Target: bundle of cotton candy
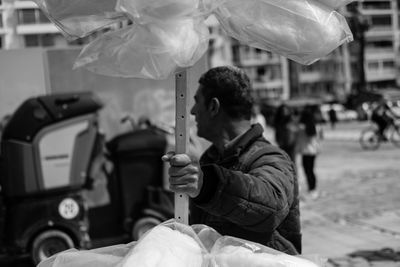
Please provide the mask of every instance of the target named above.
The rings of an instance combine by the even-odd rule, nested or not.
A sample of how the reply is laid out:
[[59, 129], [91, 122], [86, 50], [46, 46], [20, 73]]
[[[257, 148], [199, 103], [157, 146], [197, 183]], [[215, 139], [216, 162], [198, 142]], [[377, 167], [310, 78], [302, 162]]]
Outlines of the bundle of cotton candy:
[[280, 54], [302, 64], [310, 64], [329, 53], [344, 42], [352, 40], [352, 34], [343, 16], [324, 4], [315, 0], [248, 0], [244, 1], [240, 0], [227, 0], [218, 8], [214, 12], [223, 29], [231, 36], [248, 45]]
[[159, 225], [149, 231], [125, 257], [116, 267], [196, 267], [207, 266], [203, 264], [203, 251], [200, 245], [193, 237], [164, 225]]
[[95, 73], [112, 76], [160, 79], [165, 79], [175, 71], [177, 67], [185, 67], [193, 65], [205, 52], [208, 48], [209, 32], [207, 27], [202, 20], [198, 20], [191, 18], [181, 18], [183, 19], [172, 21], [166, 21], [162, 24], [150, 23], [152, 24], [137, 25], [104, 34], [85, 46], [76, 60], [74, 67], [79, 67], [84, 66]]

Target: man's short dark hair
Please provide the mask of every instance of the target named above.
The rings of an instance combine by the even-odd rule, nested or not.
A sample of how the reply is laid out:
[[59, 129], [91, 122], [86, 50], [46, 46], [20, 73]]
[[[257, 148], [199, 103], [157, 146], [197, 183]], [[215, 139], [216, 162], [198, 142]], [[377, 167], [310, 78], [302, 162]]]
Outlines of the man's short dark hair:
[[244, 71], [236, 67], [230, 66], [222, 66], [218, 67], [212, 68], [205, 73], [200, 77], [199, 82], [202, 86], [202, 93], [206, 105], [209, 105], [211, 99], [215, 97], [219, 100], [223, 109], [231, 118], [238, 119], [251, 119], [252, 109], [254, 101], [251, 93], [252, 89], [250, 80]]

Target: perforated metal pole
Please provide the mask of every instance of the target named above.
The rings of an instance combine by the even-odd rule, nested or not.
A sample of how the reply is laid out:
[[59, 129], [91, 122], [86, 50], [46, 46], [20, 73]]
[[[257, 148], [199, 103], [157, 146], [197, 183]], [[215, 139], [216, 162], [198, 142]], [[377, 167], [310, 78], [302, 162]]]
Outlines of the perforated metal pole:
[[[175, 74], [176, 107], [175, 122], [176, 122], [175, 141], [176, 147], [175, 149], [177, 154], [187, 153], [189, 148], [189, 131], [188, 127], [189, 117], [189, 106], [187, 77], [187, 73], [186, 69]], [[186, 224], [190, 223], [189, 222], [189, 202], [187, 194], [179, 194], [175, 193], [175, 217], [176, 221]]]

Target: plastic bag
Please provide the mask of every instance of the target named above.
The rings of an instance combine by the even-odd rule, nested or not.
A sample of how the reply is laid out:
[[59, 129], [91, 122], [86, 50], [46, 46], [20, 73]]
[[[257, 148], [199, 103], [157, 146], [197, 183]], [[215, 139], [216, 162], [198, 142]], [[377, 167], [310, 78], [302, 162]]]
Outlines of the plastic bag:
[[328, 6], [334, 9], [337, 9], [350, 3], [356, 0], [317, 0], [322, 3], [323, 3]]
[[117, 4], [116, 9], [129, 13], [133, 18], [135, 22], [143, 23], [147, 23], [157, 21], [163, 21], [167, 20], [180, 18], [185, 17], [192, 17], [198, 12], [199, 4], [199, 0], [118, 0]]
[[344, 17], [335, 11], [320, 2], [313, 0], [248, 0], [244, 1], [240, 0], [227, 0], [223, 5], [214, 11], [216, 17], [227, 34], [248, 45], [265, 50], [271, 51], [289, 58], [302, 64], [310, 64], [326, 55], [343, 43], [353, 40], [351, 32]]
[[205, 256], [208, 253], [191, 227], [174, 221], [168, 221], [168, 222], [160, 225], [154, 228], [143, 236], [137, 244], [124, 258], [117, 266], [118, 267], [144, 266], [149, 267], [204, 267], [208, 266], [208, 262]]
[[198, 20], [190, 18], [171, 21], [167, 21], [162, 24], [155, 23], [142, 25], [138, 24], [130, 27], [107, 33], [99, 37], [83, 48], [75, 63], [74, 68], [84, 66], [95, 73], [114, 76], [159, 79], [165, 79], [170, 75], [179, 67], [187, 67], [192, 65], [204, 54], [208, 47], [209, 37], [209, 32], [207, 27], [202, 20]]
[[134, 246], [137, 242], [132, 242], [128, 244], [123, 244], [105, 247], [86, 251], [82, 250], [82, 251], [75, 249], [70, 249], [54, 255], [47, 259], [39, 263], [38, 267], [89, 267], [93, 266], [100, 267], [113, 267], [117, 264], [123, 260], [123, 259], [129, 252]]
[[41, 262], [37, 267], [130, 267], [134, 266], [141, 267], [205, 267], [209, 266], [208, 252], [203, 245], [196, 233], [190, 226], [175, 222], [175, 220], [169, 220], [155, 227], [142, 236], [139, 241], [130, 243], [126, 245], [118, 245], [86, 251], [80, 251], [73, 249], [59, 253]]
[[129, 19], [126, 15], [121, 12], [117, 12], [115, 8], [117, 0], [33, 0], [41, 9], [46, 15], [60, 30], [68, 40], [72, 40], [84, 37], [96, 31], [98, 31], [112, 24]]
[[215, 265], [219, 267], [297, 267], [318, 267], [318, 265], [311, 261], [297, 256], [292, 256], [278, 251], [260, 244], [238, 238], [227, 236], [223, 236], [216, 241], [211, 252]]
[[120, 267], [203, 267], [269, 267], [316, 267], [324, 262], [316, 257], [317, 263], [299, 256], [291, 256], [267, 247], [260, 244], [229, 236], [222, 236], [213, 229], [205, 225], [196, 225], [190, 226], [179, 223], [174, 220], [169, 220], [155, 227], [146, 233], [139, 241], [130, 243], [126, 245], [119, 245], [86, 251], [70, 250], [59, 253], [41, 262], [37, 267], [109, 267], [113, 266]]
[[74, 39], [88, 35], [112, 24], [130, 20], [134, 25], [124, 24], [124, 28], [106, 33], [101, 33], [99, 37], [84, 47], [76, 62], [75, 67], [83, 66], [96, 73], [111, 76], [157, 79], [165, 79], [180, 67], [190, 67], [204, 54], [208, 47], [209, 33], [204, 21], [210, 14], [214, 14], [227, 34], [245, 44], [282, 55], [302, 64], [310, 64], [326, 55], [343, 43], [351, 41], [353, 37], [345, 19], [333, 9], [351, 2], [350, 0], [228, 0], [60, 0], [34, 0], [45, 13], [61, 30], [68, 39]]

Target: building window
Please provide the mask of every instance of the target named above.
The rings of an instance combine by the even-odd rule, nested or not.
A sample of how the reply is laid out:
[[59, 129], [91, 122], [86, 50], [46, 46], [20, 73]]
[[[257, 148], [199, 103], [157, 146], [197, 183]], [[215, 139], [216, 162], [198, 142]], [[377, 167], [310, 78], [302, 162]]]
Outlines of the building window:
[[54, 36], [50, 34], [44, 34], [42, 35], [26, 35], [24, 36], [25, 42], [25, 46], [28, 47], [36, 47], [40, 46], [45, 47], [53, 46], [55, 45]]
[[373, 70], [378, 70], [379, 66], [379, 63], [377, 62], [369, 62], [368, 65], [368, 69]]
[[383, 61], [383, 68], [387, 68], [391, 69], [394, 68], [394, 62], [392, 61]]
[[36, 22], [36, 10], [34, 9], [20, 9], [22, 10], [18, 10], [18, 15], [19, 23], [22, 24], [35, 24]]
[[390, 26], [392, 25], [392, 21], [390, 16], [372, 16], [371, 19], [372, 25], [377, 26]]
[[362, 5], [364, 9], [373, 10], [373, 9], [380, 10], [386, 10], [391, 8], [390, 1], [384, 1], [386, 2], [380, 1], [369, 1], [367, 2], [362, 2]]
[[47, 17], [41, 10], [36, 10], [39, 12], [38, 15], [38, 22], [41, 23], [50, 23], [50, 21]]
[[19, 24], [29, 24], [46, 23], [50, 23], [50, 21], [43, 12], [39, 9], [22, 9], [18, 10], [18, 16]]
[[391, 40], [380, 40], [378, 41], [372, 41], [367, 43], [366, 46], [367, 48], [371, 49], [388, 48], [392, 48], [393, 46], [393, 41]]
[[38, 35], [26, 35], [24, 36], [25, 42], [25, 46], [28, 47], [35, 47], [39, 46], [39, 42]]
[[[0, 28], [4, 27], [3, 26], [2, 12], [1, 14], [0, 12]], [[1, 1], [0, 4], [1, 6]]]
[[52, 46], [54, 46], [54, 39], [52, 35], [48, 34], [45, 34], [40, 36], [41, 46], [47, 47]]

